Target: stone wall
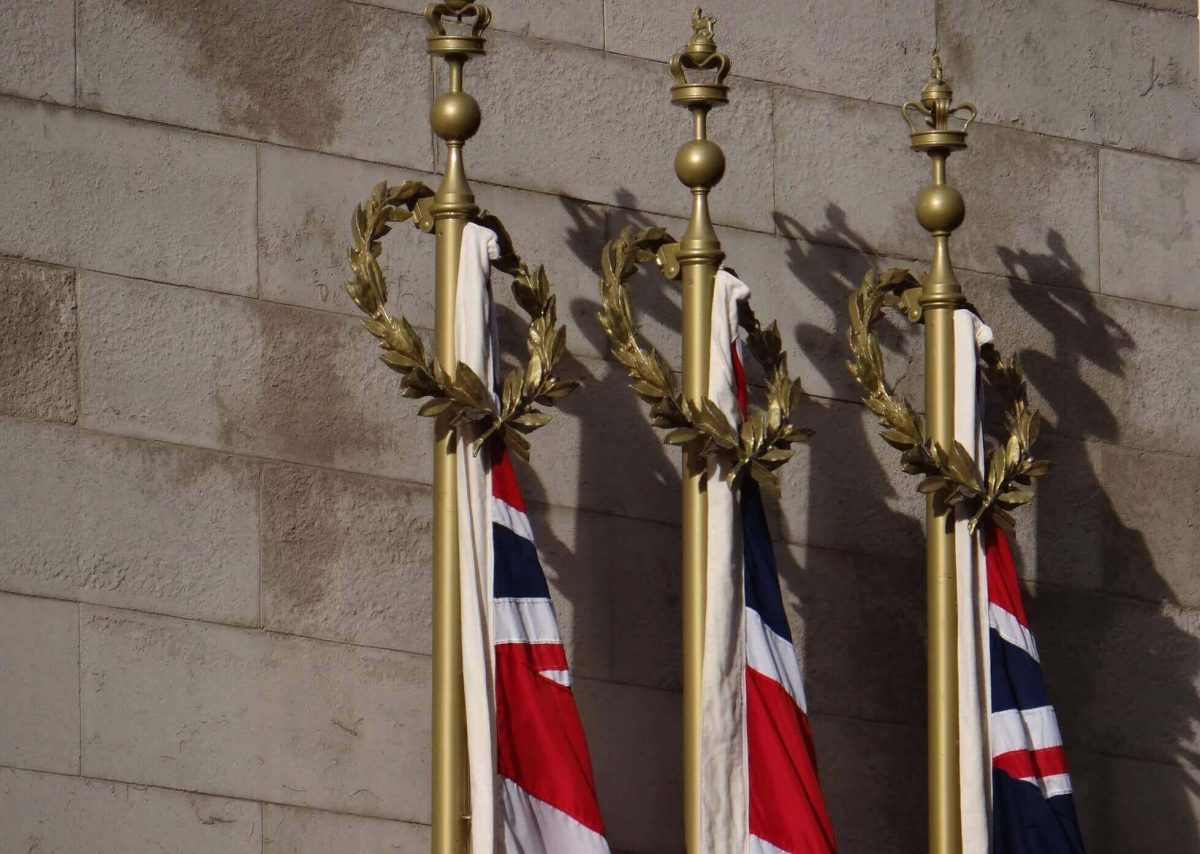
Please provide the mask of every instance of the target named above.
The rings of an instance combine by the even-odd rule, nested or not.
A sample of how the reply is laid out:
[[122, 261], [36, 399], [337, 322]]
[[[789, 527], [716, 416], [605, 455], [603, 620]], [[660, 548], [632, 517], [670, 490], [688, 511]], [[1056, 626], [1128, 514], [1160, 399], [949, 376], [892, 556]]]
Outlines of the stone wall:
[[[0, 854], [181, 852], [235, 854], [425, 851], [429, 842], [430, 434], [381, 364], [341, 288], [350, 211], [378, 179], [433, 178], [438, 159], [425, 118], [435, 73], [424, 51], [423, 0], [6, 0], [0, 51], [0, 591]], [[953, 243], [967, 293], [1023, 361], [1050, 425], [1044, 443], [1058, 466], [1020, 522], [1021, 567], [1093, 854], [1200, 849], [1200, 164], [1195, 0], [761, 0], [713, 0], [720, 40], [734, 60], [732, 103], [712, 119], [730, 168], [712, 203], [731, 262], [755, 288], [760, 315], [778, 318], [793, 362], [813, 396], [799, 415], [818, 432], [788, 472], [775, 524], [786, 597], [801, 646], [825, 787], [844, 851], [919, 852], [925, 829], [922, 536], [919, 498], [859, 404], [843, 366], [846, 295], [870, 265], [927, 262], [930, 242], [912, 218], [912, 200], [929, 167], [909, 149], [896, 106], [919, 91], [936, 40], [959, 94], [981, 108], [969, 151], [950, 160], [970, 213]], [[569, 330], [569, 373], [587, 384], [536, 442], [536, 467], [521, 472], [570, 652], [612, 842], [624, 852], [680, 852], [677, 460], [647, 425], [595, 324], [597, 251], [623, 223], [679, 225], [689, 199], [670, 168], [688, 119], [669, 105], [665, 61], [686, 36], [692, 0], [496, 0], [488, 55], [467, 68], [486, 119], [466, 158], [483, 204], [503, 214], [527, 255], [547, 262]], [[397, 296], [414, 323], [432, 323], [432, 240], [404, 228], [386, 249]], [[678, 292], [644, 287], [640, 304], [648, 337], [675, 354]], [[911, 393], [919, 366], [898, 331], [887, 338], [893, 373]]]

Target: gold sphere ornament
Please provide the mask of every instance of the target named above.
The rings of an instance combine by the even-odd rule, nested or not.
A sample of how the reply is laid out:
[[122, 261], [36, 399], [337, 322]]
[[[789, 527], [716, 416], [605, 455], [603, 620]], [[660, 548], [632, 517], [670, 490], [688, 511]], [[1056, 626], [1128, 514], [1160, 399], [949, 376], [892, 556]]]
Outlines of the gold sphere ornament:
[[916, 201], [916, 214], [918, 221], [924, 229], [932, 233], [952, 231], [963, 223], [965, 216], [965, 202], [960, 192], [952, 186], [942, 184], [925, 186], [918, 194]]
[[471, 138], [478, 131], [481, 121], [481, 112], [478, 102], [469, 94], [459, 91], [448, 91], [437, 96], [433, 101], [430, 113], [430, 122], [435, 133], [443, 140], [464, 141]]

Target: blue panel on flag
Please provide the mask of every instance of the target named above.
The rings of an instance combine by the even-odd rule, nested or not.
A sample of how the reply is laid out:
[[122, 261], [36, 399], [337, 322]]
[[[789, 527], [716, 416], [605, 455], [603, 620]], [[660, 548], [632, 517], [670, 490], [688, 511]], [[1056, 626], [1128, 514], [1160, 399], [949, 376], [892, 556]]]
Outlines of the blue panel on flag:
[[533, 543], [503, 525], [493, 523], [494, 572], [494, 598], [549, 598], [549, 589]]
[[1050, 705], [1039, 663], [1023, 650], [1004, 641], [993, 628], [990, 633], [992, 711], [997, 712], [1015, 709], [1035, 709]]
[[1069, 794], [1046, 798], [1034, 783], [1014, 779], [1003, 771], [993, 771], [993, 854], [1084, 854], [1085, 850], [1079, 830], [1073, 798]]
[[741, 488], [741, 507], [745, 569], [745, 593], [746, 607], [753, 609], [774, 633], [790, 642], [792, 638], [783, 603], [769, 530], [758, 483], [746, 475]]

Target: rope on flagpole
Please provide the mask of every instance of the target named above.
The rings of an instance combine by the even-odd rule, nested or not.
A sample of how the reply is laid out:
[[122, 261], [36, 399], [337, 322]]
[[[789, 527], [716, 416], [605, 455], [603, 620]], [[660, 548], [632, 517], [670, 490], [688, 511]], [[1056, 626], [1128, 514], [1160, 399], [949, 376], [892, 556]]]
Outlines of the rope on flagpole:
[[987, 458], [986, 473], [982, 476], [969, 451], [959, 442], [946, 449], [928, 437], [923, 419], [906, 400], [897, 398], [887, 380], [883, 359], [874, 326], [887, 307], [908, 307], [911, 318], [912, 298], [922, 286], [907, 270], [892, 269], [878, 277], [870, 270], [850, 298], [850, 325], [847, 332], [852, 358], [846, 363], [867, 405], [883, 427], [882, 438], [902, 453], [901, 466], [905, 473], [924, 476], [917, 488], [923, 494], [941, 495], [948, 506], [963, 504], [971, 510], [969, 529], [972, 534], [985, 516], [1010, 532], [1015, 522], [1010, 512], [1033, 499], [1033, 480], [1047, 473], [1054, 463], [1033, 457], [1032, 449], [1041, 425], [1040, 415], [1030, 407], [1025, 377], [1017, 355], [1005, 360], [990, 343], [982, 348], [981, 375], [1004, 401], [1007, 433], [1003, 440], [997, 440]]
[[388, 286], [378, 260], [383, 237], [391, 231], [391, 224], [413, 219], [416, 226], [428, 232], [434, 223], [427, 208], [435, 193], [417, 180], [396, 186], [382, 182], [374, 187], [370, 199], [356, 207], [353, 217], [353, 244], [348, 253], [354, 276], [344, 287], [358, 308], [370, 317], [362, 324], [380, 343], [382, 361], [401, 375], [401, 395], [415, 399], [428, 398], [417, 414], [432, 417], [446, 413], [453, 428], [469, 421], [482, 425], [472, 447], [477, 454], [489, 437], [498, 433], [515, 453], [528, 460], [530, 445], [525, 435], [552, 421], [553, 417], [537, 407], [554, 405], [581, 385], [577, 381], [560, 379], [557, 370], [566, 350], [566, 328], [556, 326], [556, 300], [543, 266], [531, 271], [514, 249], [511, 238], [498, 217], [485, 211], [471, 219], [495, 231], [500, 241], [500, 257], [493, 266], [512, 276], [513, 297], [530, 318], [525, 337], [528, 356], [525, 366], [512, 369], [501, 383], [499, 404], [485, 382], [469, 366], [460, 363], [449, 373], [436, 357], [429, 356], [421, 337], [402, 314], [394, 316], [387, 312]]
[[791, 379], [776, 322], [763, 328], [746, 301], [739, 310], [739, 325], [747, 331], [747, 346], [766, 377], [766, 406], [752, 409], [739, 429], [734, 427], [721, 409], [707, 396], [694, 405], [677, 389], [672, 369], [656, 348], [639, 344], [635, 316], [627, 282], [639, 270], [638, 264], [656, 261], [670, 267], [671, 257], [662, 250], [676, 245], [664, 228], [651, 228], [638, 232], [628, 225], [602, 250], [601, 309], [597, 316], [609, 340], [613, 355], [625, 366], [632, 381], [630, 388], [651, 407], [651, 423], [668, 431], [663, 444], [682, 445], [697, 441], [701, 458], [724, 458], [728, 463], [727, 479], [732, 482], [742, 470], [748, 470], [752, 477], [775, 494], [780, 493], [776, 470], [794, 456], [793, 444], [806, 440], [813, 432], [791, 421], [803, 395], [801, 379]]

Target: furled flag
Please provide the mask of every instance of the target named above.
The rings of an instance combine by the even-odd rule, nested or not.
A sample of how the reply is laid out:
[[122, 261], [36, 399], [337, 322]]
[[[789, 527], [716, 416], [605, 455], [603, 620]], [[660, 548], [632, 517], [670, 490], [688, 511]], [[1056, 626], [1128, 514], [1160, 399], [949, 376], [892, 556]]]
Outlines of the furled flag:
[[[958, 569], [960, 777], [964, 854], [1084, 854], [1058, 723], [1044, 684], [1036, 645], [1028, 625], [1012, 555], [1003, 531], [986, 522], [973, 536], [968, 529], [968, 512], [958, 507], [955, 526], [956, 564]], [[954, 314], [955, 362], [955, 438], [980, 461], [984, 460], [978, 363], [980, 349], [992, 342], [992, 332], [971, 311], [958, 309]]]
[[[605, 840], [585, 738], [572, 693], [570, 675], [556, 616], [511, 462], [498, 438], [473, 455], [469, 436], [460, 437], [457, 457], [463, 648], [471, 820], [472, 854], [566, 854], [605, 854], [610, 850]], [[490, 263], [498, 254], [496, 234], [471, 222], [464, 230], [456, 302], [456, 344], [458, 359], [482, 377], [495, 378], [497, 335], [489, 278]]]
[[[820, 786], [801, 676], [785, 612], [766, 518], [757, 483], [745, 475], [733, 488], [725, 481], [725, 472], [712, 463], [708, 478], [708, 555], [702, 731], [702, 828], [705, 854], [827, 854], [837, 849]], [[749, 297], [749, 288], [724, 269], [717, 274], [712, 314], [712, 343], [709, 366], [709, 396], [735, 425], [745, 417], [746, 381], [737, 334], [738, 303]]]

